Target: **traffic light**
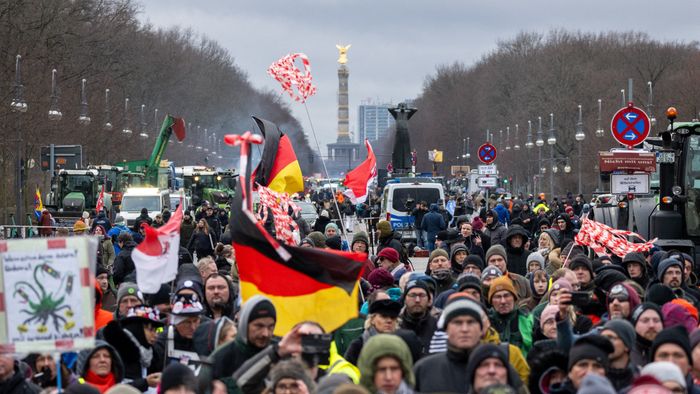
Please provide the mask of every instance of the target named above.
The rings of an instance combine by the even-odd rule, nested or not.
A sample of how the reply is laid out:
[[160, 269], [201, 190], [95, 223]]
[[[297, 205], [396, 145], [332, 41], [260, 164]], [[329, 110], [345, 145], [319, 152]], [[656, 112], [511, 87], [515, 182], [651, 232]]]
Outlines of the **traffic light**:
[[509, 179], [508, 178], [504, 178], [503, 183], [507, 185], [509, 183]]

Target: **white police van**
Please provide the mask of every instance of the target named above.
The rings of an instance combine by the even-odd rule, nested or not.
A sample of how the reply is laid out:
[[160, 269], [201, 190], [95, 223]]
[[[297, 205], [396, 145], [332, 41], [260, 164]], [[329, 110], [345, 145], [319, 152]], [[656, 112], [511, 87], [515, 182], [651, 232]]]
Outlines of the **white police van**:
[[390, 182], [384, 188], [382, 198], [382, 207], [381, 205], [382, 218], [390, 222], [394, 231], [399, 231], [402, 235], [402, 240], [406, 241], [415, 240], [416, 236], [414, 230], [414, 219], [411, 215], [411, 211], [416, 207], [417, 203], [424, 201], [430, 206], [430, 204], [444, 202], [445, 197], [443, 185], [440, 183], [415, 181], [415, 182]]

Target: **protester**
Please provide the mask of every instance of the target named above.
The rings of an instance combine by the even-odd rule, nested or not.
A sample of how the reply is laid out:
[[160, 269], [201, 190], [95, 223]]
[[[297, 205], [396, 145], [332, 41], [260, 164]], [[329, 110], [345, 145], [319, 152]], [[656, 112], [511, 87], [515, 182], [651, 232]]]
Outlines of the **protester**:
[[121, 383], [124, 378], [124, 366], [118, 353], [111, 345], [104, 341], [96, 340], [93, 348], [79, 351], [76, 367], [77, 372], [80, 377], [80, 382], [88, 384], [98, 389], [100, 393], [104, 393], [116, 384]]
[[404, 307], [399, 319], [401, 328], [413, 331], [421, 341], [423, 355], [428, 354], [431, 339], [437, 328], [437, 320], [432, 313], [433, 296], [430, 288], [426, 281], [419, 279], [410, 280], [406, 285], [404, 295]]
[[394, 333], [398, 328], [398, 318], [401, 308], [401, 304], [392, 300], [376, 300], [369, 305], [369, 312], [364, 325], [365, 329], [361, 337], [352, 342], [345, 353], [344, 358], [351, 363], [356, 365], [362, 348], [369, 338], [382, 333]]
[[371, 392], [386, 393], [413, 393], [411, 389], [414, 385], [415, 379], [412, 369], [413, 363], [410, 351], [404, 341], [397, 336], [385, 334], [378, 334], [368, 340], [361, 351], [357, 365], [361, 373], [361, 384]]

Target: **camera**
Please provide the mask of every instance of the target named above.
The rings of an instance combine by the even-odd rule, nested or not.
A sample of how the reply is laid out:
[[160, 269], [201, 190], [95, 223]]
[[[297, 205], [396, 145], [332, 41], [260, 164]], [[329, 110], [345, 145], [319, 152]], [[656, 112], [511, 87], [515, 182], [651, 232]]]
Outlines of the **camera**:
[[329, 363], [330, 355], [330, 349], [332, 338], [332, 334], [308, 334], [306, 335], [302, 335], [301, 339], [302, 351], [302, 360], [310, 367], [318, 365], [326, 365]]

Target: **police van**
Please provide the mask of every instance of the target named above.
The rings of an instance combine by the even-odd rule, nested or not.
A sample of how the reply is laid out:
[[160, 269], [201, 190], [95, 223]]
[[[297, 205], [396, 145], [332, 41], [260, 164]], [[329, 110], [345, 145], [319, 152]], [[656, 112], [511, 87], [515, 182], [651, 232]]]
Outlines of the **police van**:
[[417, 203], [424, 201], [429, 205], [434, 203], [438, 204], [444, 202], [445, 197], [443, 185], [438, 182], [426, 182], [417, 180], [412, 182], [390, 182], [384, 187], [381, 206], [382, 218], [390, 222], [394, 231], [400, 232], [402, 236], [402, 241], [411, 241], [416, 239], [414, 224], [414, 219], [411, 215], [411, 211], [416, 207]]

